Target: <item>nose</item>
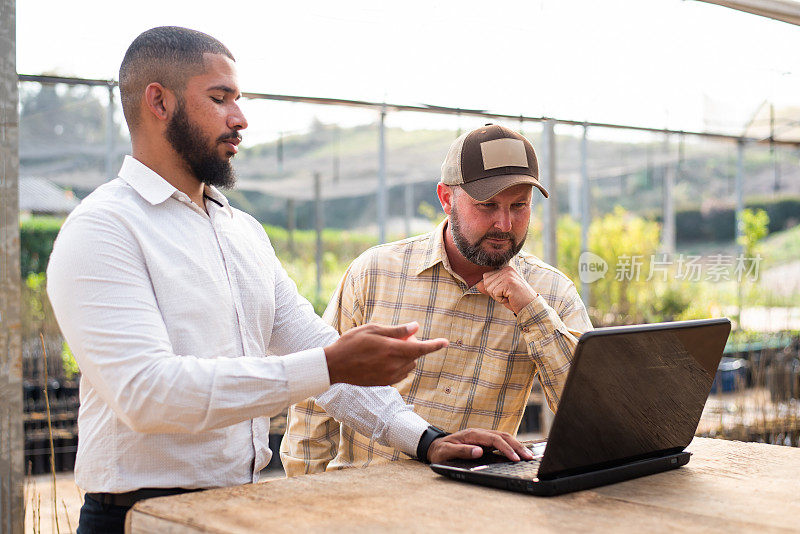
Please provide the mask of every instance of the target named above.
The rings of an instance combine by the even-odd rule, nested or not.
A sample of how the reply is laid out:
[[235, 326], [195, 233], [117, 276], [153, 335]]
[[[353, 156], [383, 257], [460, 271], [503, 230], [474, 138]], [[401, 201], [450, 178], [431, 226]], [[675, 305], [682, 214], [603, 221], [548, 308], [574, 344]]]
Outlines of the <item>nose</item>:
[[247, 129], [248, 123], [241, 109], [238, 104], [234, 103], [233, 106], [233, 111], [228, 115], [227, 125], [230, 129], [235, 130]]
[[502, 232], [510, 232], [512, 227], [512, 221], [511, 214], [509, 209], [499, 209], [497, 213], [496, 219], [493, 226]]

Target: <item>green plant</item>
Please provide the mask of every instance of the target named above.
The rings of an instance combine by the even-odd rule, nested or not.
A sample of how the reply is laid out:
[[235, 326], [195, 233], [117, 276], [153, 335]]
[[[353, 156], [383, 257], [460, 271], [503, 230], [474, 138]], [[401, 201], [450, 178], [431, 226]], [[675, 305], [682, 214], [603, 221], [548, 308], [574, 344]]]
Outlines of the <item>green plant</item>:
[[60, 335], [60, 331], [48, 299], [46, 291], [46, 273], [29, 273], [25, 278], [21, 290], [21, 318], [23, 339], [36, 338], [41, 331], [47, 338]]
[[758, 245], [769, 233], [768, 227], [770, 219], [766, 211], [762, 209], [753, 210], [748, 208], [743, 211], [740, 223], [741, 230], [741, 234], [737, 241], [738, 244], [742, 246], [745, 258], [752, 259], [757, 252]]
[[71, 379], [80, 373], [80, 369], [68, 345], [65, 340], [62, 344], [61, 359], [66, 379]]
[[45, 271], [57, 235], [63, 223], [63, 219], [50, 217], [33, 217], [20, 223], [20, 260], [21, 275], [25, 277], [33, 273], [40, 273]]
[[655, 256], [659, 248], [660, 228], [658, 224], [634, 215], [617, 206], [613, 212], [593, 221], [589, 230], [589, 250], [601, 258], [608, 264], [608, 273], [593, 284], [589, 306], [593, 310], [594, 319], [602, 325], [611, 321], [625, 323], [638, 323], [645, 319], [648, 302], [652, 297], [652, 283], [647, 279], [650, 272], [651, 259]]
[[769, 234], [760, 244], [765, 261], [772, 265], [777, 265], [788, 262], [800, 260], [800, 224], [789, 229], [779, 232]]
[[445, 215], [440, 208], [438, 209], [429, 203], [424, 201], [419, 204], [418, 213], [431, 222], [432, 224], [437, 225], [444, 219]]

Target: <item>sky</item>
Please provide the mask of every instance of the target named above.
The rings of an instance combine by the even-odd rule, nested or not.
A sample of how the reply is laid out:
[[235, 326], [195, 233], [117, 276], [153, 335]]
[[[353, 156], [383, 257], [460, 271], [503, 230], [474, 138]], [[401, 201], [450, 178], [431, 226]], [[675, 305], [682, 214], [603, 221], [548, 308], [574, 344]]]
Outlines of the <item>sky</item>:
[[[508, 113], [666, 128], [737, 133], [764, 101], [780, 106], [800, 105], [800, 27], [692, 0], [499, 0], [494, 2], [411, 0], [400, 2], [302, 1], [284, 2], [241, 0], [234, 3], [201, 0], [181, 1], [17, 0], [17, 72], [28, 74], [53, 73], [90, 78], [115, 79], [126, 48], [140, 32], [158, 25], [179, 25], [201, 30], [221, 40], [235, 54], [242, 91], [462, 107]], [[265, 102], [246, 102], [243, 106], [250, 122], [244, 145], [269, 140], [281, 132], [303, 131], [313, 118], [345, 125], [369, 122], [376, 118], [372, 111]], [[475, 127], [477, 118], [453, 118], [408, 113], [390, 115], [388, 124], [406, 127]]]

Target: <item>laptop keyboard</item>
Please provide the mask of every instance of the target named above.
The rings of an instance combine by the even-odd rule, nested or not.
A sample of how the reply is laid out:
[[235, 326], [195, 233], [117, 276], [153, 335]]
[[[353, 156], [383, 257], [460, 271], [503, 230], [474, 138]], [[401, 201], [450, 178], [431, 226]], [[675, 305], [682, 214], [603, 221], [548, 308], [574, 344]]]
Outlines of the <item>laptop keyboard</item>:
[[498, 463], [479, 466], [470, 470], [473, 471], [478, 471], [482, 473], [488, 474], [508, 476], [518, 478], [536, 478], [541, 461], [541, 458], [537, 458], [528, 461], [510, 462]]

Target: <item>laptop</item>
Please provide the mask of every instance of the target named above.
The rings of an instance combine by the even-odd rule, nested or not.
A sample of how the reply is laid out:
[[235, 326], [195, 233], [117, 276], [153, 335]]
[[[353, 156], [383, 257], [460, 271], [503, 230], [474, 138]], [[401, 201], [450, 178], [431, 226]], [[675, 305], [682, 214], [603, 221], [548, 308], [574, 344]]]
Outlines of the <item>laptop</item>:
[[547, 441], [528, 444], [535, 457], [530, 461], [511, 462], [495, 453], [486, 454], [479, 460], [456, 460], [430, 466], [435, 472], [455, 480], [544, 496], [561, 494], [618, 482], [680, 467], [688, 463], [691, 454], [684, 450], [693, 439], [731, 328], [730, 320], [724, 318], [605, 328], [587, 332], [579, 340], [558, 408]]

